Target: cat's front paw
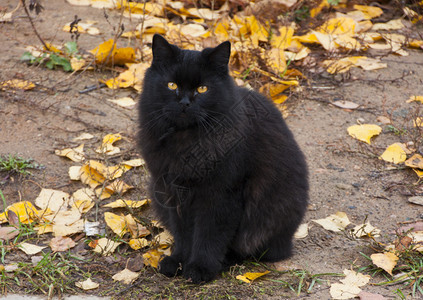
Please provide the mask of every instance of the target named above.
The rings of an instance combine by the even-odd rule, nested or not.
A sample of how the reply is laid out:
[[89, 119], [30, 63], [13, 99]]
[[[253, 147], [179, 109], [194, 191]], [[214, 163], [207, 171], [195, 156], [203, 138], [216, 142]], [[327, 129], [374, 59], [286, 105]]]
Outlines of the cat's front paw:
[[168, 277], [173, 277], [180, 274], [182, 269], [181, 264], [178, 260], [171, 256], [167, 256], [160, 262], [159, 267], [159, 272], [164, 275]]
[[195, 284], [198, 284], [208, 282], [215, 278], [221, 269], [221, 265], [217, 264], [213, 266], [199, 263], [189, 263], [188, 265], [184, 266], [183, 272], [183, 276], [188, 280]]

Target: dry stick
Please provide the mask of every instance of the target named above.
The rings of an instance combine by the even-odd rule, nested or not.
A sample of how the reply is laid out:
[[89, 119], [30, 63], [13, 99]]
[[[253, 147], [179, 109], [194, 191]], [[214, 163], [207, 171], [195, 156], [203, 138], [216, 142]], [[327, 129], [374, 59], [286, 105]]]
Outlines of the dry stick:
[[25, 2], [25, 0], [21, 0], [21, 2], [24, 8], [26, 14], [34, 31], [34, 32], [43, 45], [47, 51], [51, 51], [50, 49], [41, 37], [36, 29], [36, 28], [34, 24], [27, 8]]

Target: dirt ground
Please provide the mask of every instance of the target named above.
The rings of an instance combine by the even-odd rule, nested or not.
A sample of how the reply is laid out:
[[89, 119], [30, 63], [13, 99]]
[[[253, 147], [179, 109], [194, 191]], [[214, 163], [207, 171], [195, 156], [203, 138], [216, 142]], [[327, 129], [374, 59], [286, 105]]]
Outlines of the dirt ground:
[[[396, 128], [412, 128], [411, 118], [418, 114], [417, 105], [405, 102], [412, 95], [423, 95], [423, 51], [408, 50], [409, 56], [386, 55], [381, 59], [388, 64], [388, 68], [375, 71], [353, 69], [344, 76], [310, 73], [308, 86], [291, 97], [287, 102], [289, 114], [287, 120], [307, 158], [310, 172], [310, 208], [305, 219], [310, 225], [309, 236], [295, 241], [295, 255], [285, 262], [287, 268], [307, 270], [310, 274], [339, 273], [345, 270], [371, 264], [359, 253], [372, 254], [369, 241], [349, 238], [346, 234], [327, 231], [310, 220], [322, 218], [339, 211], [345, 212], [352, 223], [359, 224], [368, 221], [382, 231], [380, 241], [392, 241], [399, 223], [423, 219], [423, 207], [406, 202], [409, 196], [423, 194], [423, 187], [411, 169], [393, 168], [377, 158], [390, 143], [411, 141], [413, 137], [407, 134], [399, 135], [389, 131], [383, 124], [384, 131], [369, 146], [350, 137], [346, 129], [357, 122], [379, 124], [376, 117], [383, 116], [391, 118]], [[113, 159], [118, 160], [140, 157], [134, 143], [138, 124], [136, 109], [124, 109], [110, 103], [105, 99], [127, 96], [138, 97], [133, 90], [112, 91], [104, 87], [88, 93], [79, 94], [85, 87], [97, 84], [99, 78], [109, 77], [111, 73], [87, 72], [71, 75], [60, 70], [51, 70], [41, 67], [28, 66], [19, 60], [25, 46], [39, 43], [21, 7], [15, 15], [13, 23], [0, 23], [0, 82], [18, 77], [38, 84], [32, 91], [0, 91], [0, 155], [16, 154], [25, 158], [31, 158], [43, 167], [28, 177], [0, 178], [0, 187], [8, 204], [22, 200], [33, 201], [42, 187], [61, 190], [70, 193], [82, 187], [81, 183], [70, 181], [68, 172], [71, 162], [54, 154], [54, 150], [78, 145], [71, 140], [86, 131], [96, 136], [85, 145], [94, 149], [105, 134], [120, 132], [124, 138], [120, 145], [123, 154]], [[211, 283], [201, 286], [191, 286], [182, 279], [167, 279], [150, 268], [143, 269], [141, 277], [130, 286], [116, 285], [110, 277], [126, 263], [124, 258], [106, 259], [99, 257], [86, 269], [99, 271], [100, 290], [86, 293], [112, 296], [118, 299], [141, 298], [214, 298], [245, 299], [250, 298], [273, 299], [303, 298], [310, 299], [330, 299], [328, 281], [335, 282], [340, 279], [333, 276], [322, 276], [309, 293], [303, 292], [298, 296], [288, 288], [279, 286], [275, 274], [249, 285], [239, 283], [235, 278], [237, 272], [261, 269], [250, 262], [238, 267]], [[64, 24], [72, 21], [75, 15], [84, 20], [96, 20], [103, 33], [99, 36], [81, 35], [77, 44], [83, 49], [92, 49], [101, 42], [113, 36], [113, 26], [119, 19], [118, 13], [109, 11], [107, 20], [102, 9], [72, 6], [63, 1], [44, 1], [45, 11], [35, 18], [35, 24], [44, 40], [60, 44], [70, 40], [70, 34], [60, 30]], [[143, 178], [138, 172], [128, 174], [128, 183], [137, 187], [127, 195], [129, 199], [142, 198], [145, 194]], [[397, 286], [382, 286], [366, 285], [363, 290], [382, 295], [389, 299], [395, 299]], [[349, 110], [337, 108], [329, 103], [338, 100], [348, 100], [360, 105], [359, 109]], [[11, 8], [18, 2], [1, 0], [0, 5]], [[30, 256], [5, 256], [7, 262]], [[127, 30], [136, 25], [128, 20], [124, 20]], [[8, 292], [25, 292], [18, 287], [11, 287]], [[373, 282], [380, 282], [384, 277], [374, 277]], [[136, 252], [129, 257], [136, 257]]]

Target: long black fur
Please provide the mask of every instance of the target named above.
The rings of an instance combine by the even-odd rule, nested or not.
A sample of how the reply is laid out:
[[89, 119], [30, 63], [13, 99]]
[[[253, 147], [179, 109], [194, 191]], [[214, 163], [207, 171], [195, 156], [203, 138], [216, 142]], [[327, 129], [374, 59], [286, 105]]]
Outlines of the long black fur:
[[[265, 97], [253, 91], [237, 87], [228, 73], [228, 64], [230, 53], [230, 42], [225, 42], [214, 48], [207, 48], [200, 52], [181, 49], [168, 43], [160, 34], [153, 37], [153, 63], [146, 73], [139, 108], [140, 126], [139, 145], [151, 175], [150, 194], [153, 200], [153, 206], [160, 220], [174, 237], [173, 253], [161, 261], [159, 271], [168, 276], [181, 275], [195, 283], [211, 281], [224, 268], [248, 258], [255, 258], [264, 261], [276, 261], [290, 257], [292, 250], [292, 238], [305, 213], [308, 199], [308, 179], [306, 162], [293, 136], [276, 107]], [[179, 88], [175, 90], [168, 89], [168, 82], [175, 82]], [[195, 90], [200, 86], [207, 86], [207, 92], [199, 93]]]

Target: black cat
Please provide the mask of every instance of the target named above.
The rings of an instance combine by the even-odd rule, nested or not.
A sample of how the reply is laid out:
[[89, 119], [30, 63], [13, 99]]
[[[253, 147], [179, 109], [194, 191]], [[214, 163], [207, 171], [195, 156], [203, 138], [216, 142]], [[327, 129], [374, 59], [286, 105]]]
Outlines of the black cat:
[[160, 220], [174, 237], [173, 253], [161, 261], [159, 271], [168, 276], [180, 274], [194, 283], [211, 281], [222, 269], [248, 258], [253, 258], [265, 261], [277, 261], [291, 256], [292, 238], [306, 211], [308, 195], [307, 167], [302, 153], [276, 107], [265, 97], [253, 91], [237, 87], [228, 73], [228, 63], [230, 55], [230, 42], [225, 42], [214, 48], [207, 48], [200, 52], [181, 49], [168, 43], [161, 35], [155, 35], [153, 39], [153, 61], [145, 76], [139, 109], [140, 123], [139, 144], [151, 175], [150, 192], [155, 210]]

